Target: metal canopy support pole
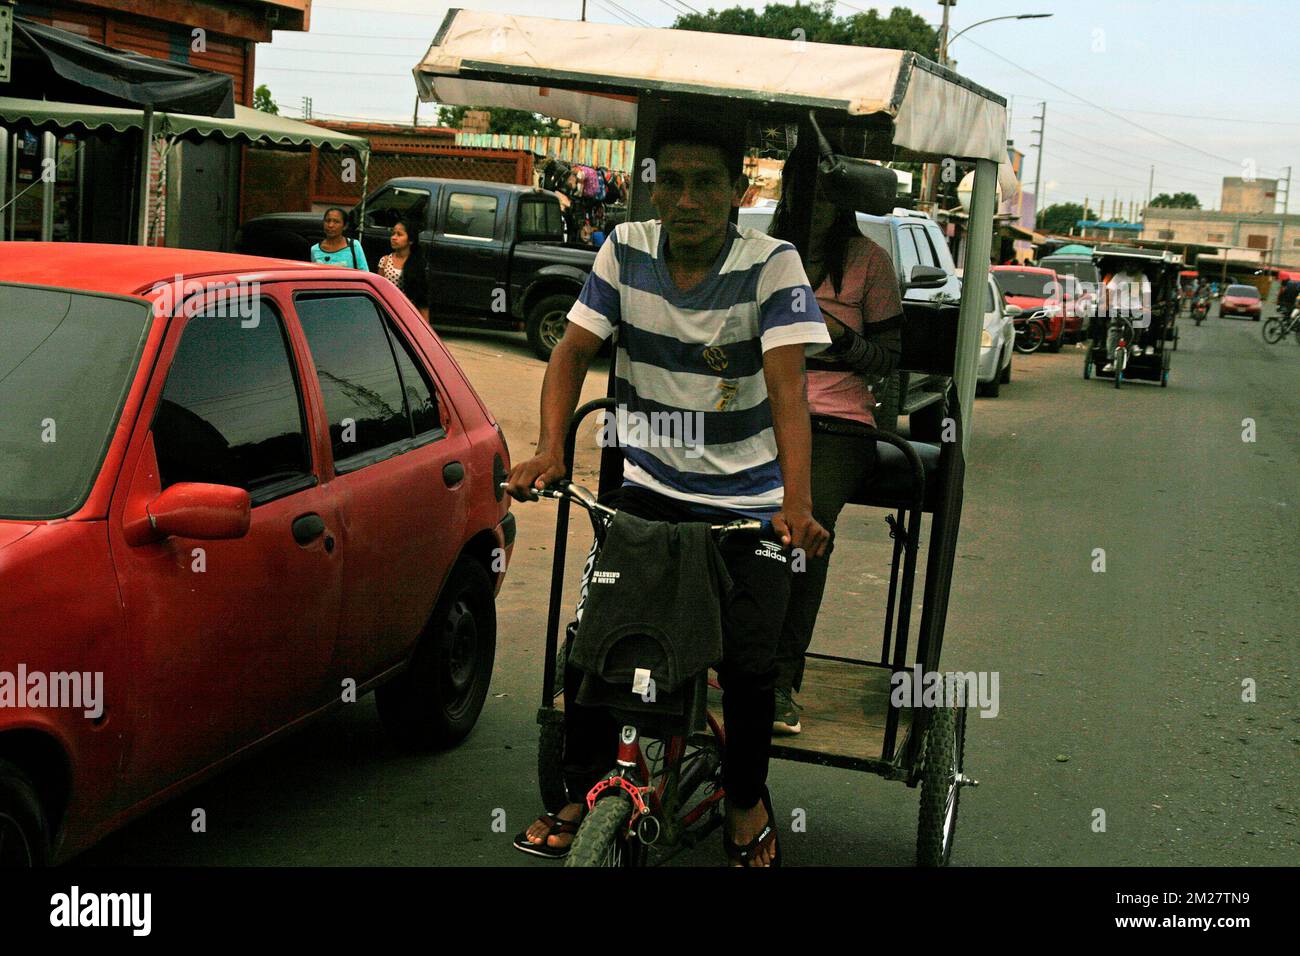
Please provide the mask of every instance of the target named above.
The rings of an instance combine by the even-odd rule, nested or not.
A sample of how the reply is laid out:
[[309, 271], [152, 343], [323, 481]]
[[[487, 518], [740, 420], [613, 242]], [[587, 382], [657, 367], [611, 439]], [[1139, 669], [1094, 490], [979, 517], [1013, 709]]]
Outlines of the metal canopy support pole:
[[997, 184], [997, 162], [981, 158], [976, 165], [964, 264], [957, 347], [954, 375], [958, 401], [961, 411], [963, 457], [968, 458], [973, 422], [973, 404], [991, 249], [995, 192]]
[[41, 174], [43, 178], [40, 241], [49, 242], [53, 240], [54, 203], [57, 178], [57, 140], [55, 134], [48, 131], [42, 134], [42, 167]]
[[7, 128], [0, 126], [0, 241], [4, 241], [7, 237], [7, 223], [8, 219], [6, 198], [8, 194], [9, 179], [10, 151], [9, 146], [12, 136], [11, 132]]
[[140, 153], [140, 162], [136, 241], [136, 245], [145, 245], [147, 241], [149, 200], [149, 189], [152, 143], [154, 123], [154, 111], [152, 106], [145, 106], [143, 113], [143, 122], [141, 132], [142, 139]]

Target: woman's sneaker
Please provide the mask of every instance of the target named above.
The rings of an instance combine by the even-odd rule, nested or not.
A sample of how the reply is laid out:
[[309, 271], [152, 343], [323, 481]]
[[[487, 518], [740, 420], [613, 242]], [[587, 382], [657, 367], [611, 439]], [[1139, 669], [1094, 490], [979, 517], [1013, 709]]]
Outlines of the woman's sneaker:
[[798, 711], [802, 709], [793, 698], [793, 693], [791, 689], [779, 688], [775, 690], [775, 711], [772, 729], [774, 734], [794, 735], [801, 733], [801, 725]]

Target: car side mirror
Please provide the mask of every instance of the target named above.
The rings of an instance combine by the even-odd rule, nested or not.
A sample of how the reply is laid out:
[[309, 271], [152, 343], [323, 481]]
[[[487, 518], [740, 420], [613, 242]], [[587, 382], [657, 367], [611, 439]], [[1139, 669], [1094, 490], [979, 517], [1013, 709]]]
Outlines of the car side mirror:
[[157, 535], [212, 540], [241, 538], [247, 533], [250, 525], [250, 497], [247, 491], [232, 486], [192, 482], [180, 482], [168, 487], [146, 507], [150, 526]]
[[948, 281], [948, 274], [940, 268], [918, 264], [914, 266], [905, 284], [905, 289], [933, 289], [942, 288]]
[[1003, 308], [1004, 314], [1011, 317], [1015, 317], [1023, 314], [1023, 309], [1019, 306], [1012, 304], [1005, 304]]

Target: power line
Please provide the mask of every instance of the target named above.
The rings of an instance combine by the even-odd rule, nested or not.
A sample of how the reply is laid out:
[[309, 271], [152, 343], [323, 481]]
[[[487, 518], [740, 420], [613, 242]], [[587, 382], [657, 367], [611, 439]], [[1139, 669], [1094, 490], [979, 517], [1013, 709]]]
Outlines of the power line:
[[593, 0], [593, 2], [599, 5], [606, 14], [614, 17], [627, 25], [634, 26], [638, 25], [625, 17], [615, 12], [604, 4], [601, 0]]
[[1223, 163], [1236, 167], [1238, 163], [1234, 160], [1222, 157], [1145, 127], [1081, 96], [1030, 70], [973, 40], [969, 42], [988, 53], [1042, 82], [1090, 106], [1133, 126], [1149, 135], [1158, 137], [1181, 147], [1204, 155]]
[[[1267, 125], [1291, 127], [1300, 127], [1300, 122], [1289, 122], [1206, 116], [1202, 115], [1173, 113], [1145, 110], [1126, 109], [1115, 111], [1121, 113], [1131, 113], [1197, 120], [1221, 123], [1240, 123], [1258, 125]], [[1055, 105], [1074, 106], [1068, 101], [1047, 100]], [[1011, 94], [1027, 98], [1029, 94]], [[1038, 101], [1042, 101], [1042, 97], [1037, 97]]]
[[[1086, 149], [1081, 146], [1066, 143], [1071, 150], [1076, 150], [1114, 164], [1144, 170], [1153, 162], [1158, 165], [1166, 165], [1175, 166], [1178, 164], [1166, 163], [1162, 160], [1152, 159], [1147, 163], [1138, 164], [1129, 162]], [[1217, 187], [1221, 184], [1221, 178], [1217, 177], [1211, 180], [1199, 180], [1193, 177], [1181, 175], [1180, 179], [1190, 182], [1194, 181], [1210, 183]], [[1067, 137], [1082, 139], [1074, 134], [1064, 132]], [[1063, 131], [1056, 130], [1056, 135], [1061, 135]], [[1131, 154], [1135, 156], [1140, 154]]]
[[611, 7], [623, 13], [633, 21], [633, 25], [639, 25], [648, 28], [654, 28], [655, 25], [644, 19], [634, 12], [623, 6], [613, 0], [601, 0], [602, 6]]

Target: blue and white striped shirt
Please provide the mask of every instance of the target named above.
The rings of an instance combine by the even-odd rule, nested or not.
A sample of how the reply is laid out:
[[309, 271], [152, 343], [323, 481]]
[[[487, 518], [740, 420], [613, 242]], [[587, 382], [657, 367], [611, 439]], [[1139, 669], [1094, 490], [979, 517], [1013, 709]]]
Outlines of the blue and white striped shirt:
[[620, 223], [599, 250], [592, 271], [567, 319], [603, 339], [619, 328], [615, 366], [619, 445], [624, 446], [624, 481], [684, 502], [703, 517], [725, 513], [768, 518], [782, 507], [783, 485], [763, 367], [763, 352], [781, 345], [803, 344], [808, 355], [822, 350], [831, 339], [796, 250], [789, 244], [751, 229], [731, 227], [711, 274], [685, 293], [674, 284], [664, 257], [665, 234], [658, 221]]

